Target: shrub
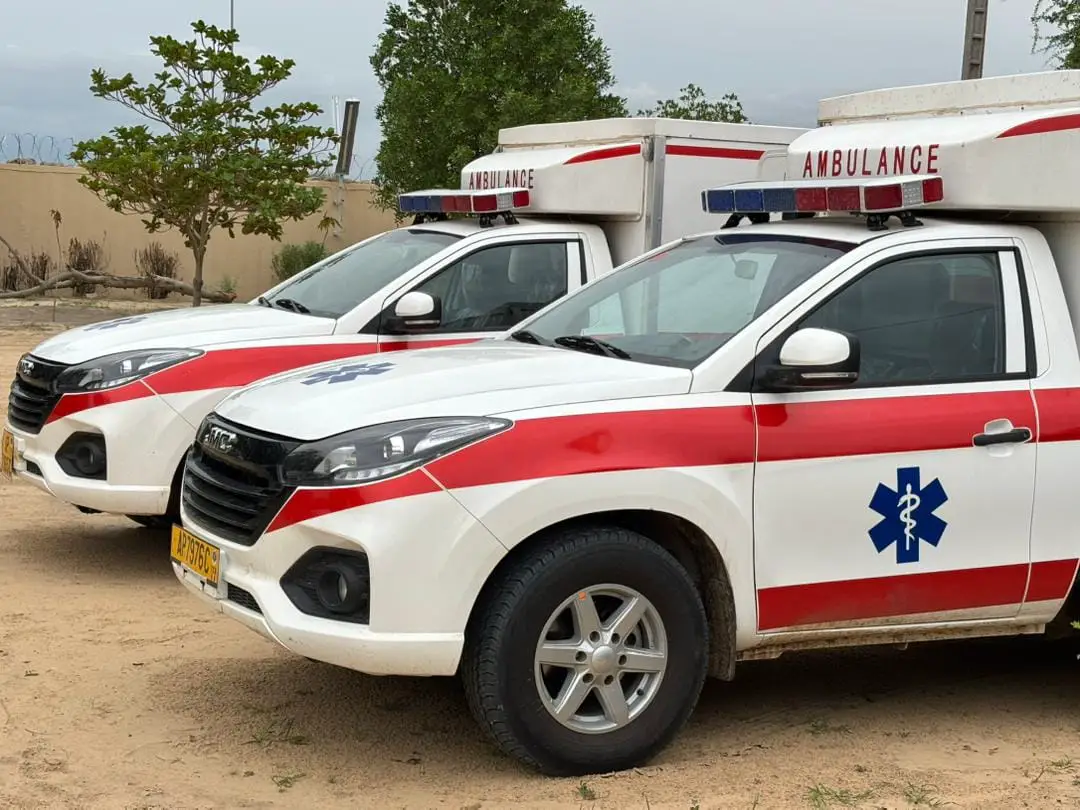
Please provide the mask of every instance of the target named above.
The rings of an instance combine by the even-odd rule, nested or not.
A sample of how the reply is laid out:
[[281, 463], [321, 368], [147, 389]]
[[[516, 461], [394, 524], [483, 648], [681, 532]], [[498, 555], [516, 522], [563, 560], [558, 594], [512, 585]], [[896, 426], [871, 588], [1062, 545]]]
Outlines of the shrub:
[[[67, 266], [69, 270], [88, 275], [103, 275], [106, 266], [105, 253], [100, 243], [93, 240], [80, 241], [76, 238], [71, 238], [67, 253]], [[83, 297], [94, 292], [97, 284], [75, 280], [72, 287], [73, 293], [76, 297]]]
[[[0, 291], [9, 292], [14, 292], [28, 289], [34, 286], [34, 282], [19, 273], [17, 266], [13, 259], [5, 266], [0, 268]], [[51, 255], [45, 252], [35, 252], [24, 256], [24, 260], [31, 272], [35, 274], [38, 278], [45, 279], [53, 275], [54, 263]]]
[[137, 271], [151, 280], [149, 285], [146, 289], [147, 297], [152, 300], [158, 300], [165, 299], [169, 293], [168, 289], [157, 287], [153, 280], [154, 276], [176, 279], [180, 260], [177, 253], [168, 251], [157, 241], [152, 241], [143, 248], [135, 252], [134, 263]]
[[284, 281], [321, 260], [328, 255], [323, 244], [315, 241], [308, 241], [303, 243], [286, 245], [272, 257], [272, 268], [277, 282]]

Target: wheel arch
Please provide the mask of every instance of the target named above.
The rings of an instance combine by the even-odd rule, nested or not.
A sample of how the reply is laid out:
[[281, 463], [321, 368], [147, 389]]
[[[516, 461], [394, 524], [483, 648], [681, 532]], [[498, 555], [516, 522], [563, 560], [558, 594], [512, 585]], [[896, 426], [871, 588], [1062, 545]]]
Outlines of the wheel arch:
[[709, 676], [723, 680], [733, 680], [736, 657], [736, 620], [734, 595], [728, 568], [717, 545], [709, 535], [695, 523], [674, 513], [652, 509], [615, 508], [566, 517], [537, 530], [512, 547], [487, 576], [471, 608], [466, 628], [466, 637], [472, 632], [476, 620], [500, 576], [530, 550], [546, 542], [553, 532], [600, 525], [613, 526], [634, 531], [672, 554], [687, 571], [698, 588], [705, 606], [710, 634]]

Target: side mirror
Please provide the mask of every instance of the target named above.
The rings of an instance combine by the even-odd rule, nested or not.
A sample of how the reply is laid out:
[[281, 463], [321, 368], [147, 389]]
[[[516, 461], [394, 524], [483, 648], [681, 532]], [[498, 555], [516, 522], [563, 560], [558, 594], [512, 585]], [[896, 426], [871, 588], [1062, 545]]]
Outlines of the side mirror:
[[766, 388], [778, 391], [808, 390], [850, 385], [857, 381], [860, 362], [860, 350], [858, 340], [852, 335], [831, 330], [812, 328], [803, 328], [790, 335], [780, 347], [779, 364], [765, 368], [762, 380]]
[[388, 330], [399, 333], [406, 333], [426, 330], [438, 327], [442, 321], [440, 300], [429, 294], [411, 290], [396, 301], [391, 316], [386, 319], [385, 325]]

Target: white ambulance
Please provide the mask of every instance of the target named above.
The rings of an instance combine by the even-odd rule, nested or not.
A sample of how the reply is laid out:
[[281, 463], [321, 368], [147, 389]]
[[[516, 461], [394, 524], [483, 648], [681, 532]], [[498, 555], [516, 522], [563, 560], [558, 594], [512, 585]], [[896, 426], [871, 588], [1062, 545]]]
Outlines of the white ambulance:
[[165, 525], [178, 518], [181, 463], [201, 420], [227, 392], [266, 376], [312, 363], [472, 341], [499, 333], [559, 297], [662, 242], [707, 227], [709, 218], [693, 199], [703, 180], [720, 183], [753, 178], [759, 156], [805, 131], [787, 128], [642, 118], [525, 126], [501, 131], [499, 150], [464, 167], [460, 190], [436, 190], [403, 195], [400, 208], [416, 218], [411, 225], [383, 233], [333, 255], [248, 303], [138, 315], [73, 329], [45, 341], [20, 359], [10, 394], [0, 456], [0, 477], [16, 476], [87, 512], [124, 513], [143, 525]]
[[1072, 475], [1080, 462], [1080, 71], [880, 91], [822, 103], [822, 116], [853, 119], [807, 132], [789, 146], [784, 179], [708, 189], [702, 197], [722, 228], [665, 245], [587, 285], [493, 341], [395, 356], [377, 366], [327, 363], [267, 380], [226, 397], [203, 423], [186, 465], [182, 528], [175, 528], [172, 551], [176, 576], [217, 610], [303, 656], [373, 674], [450, 675], [461, 672], [474, 715], [502, 750], [549, 774], [601, 772], [640, 764], [669, 744], [691, 714], [706, 675], [731, 680], [737, 661], [809, 648], [1041, 632], [1065, 618], [1080, 556]]

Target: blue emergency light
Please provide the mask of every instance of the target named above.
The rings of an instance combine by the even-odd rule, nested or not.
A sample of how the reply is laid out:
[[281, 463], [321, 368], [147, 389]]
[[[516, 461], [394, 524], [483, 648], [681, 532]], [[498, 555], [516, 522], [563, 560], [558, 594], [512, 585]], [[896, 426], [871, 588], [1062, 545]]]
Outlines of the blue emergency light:
[[447, 214], [454, 213], [480, 215], [502, 214], [528, 208], [530, 204], [530, 193], [528, 189], [516, 188], [480, 191], [467, 191], [452, 189], [434, 189], [406, 193], [399, 195], [399, 209], [402, 213], [415, 214]]
[[708, 213], [737, 214], [764, 213], [812, 213], [835, 212], [880, 213], [906, 210], [940, 202], [944, 199], [942, 176], [927, 176], [909, 175], [877, 179], [800, 180], [738, 183], [701, 191], [702, 210]]

